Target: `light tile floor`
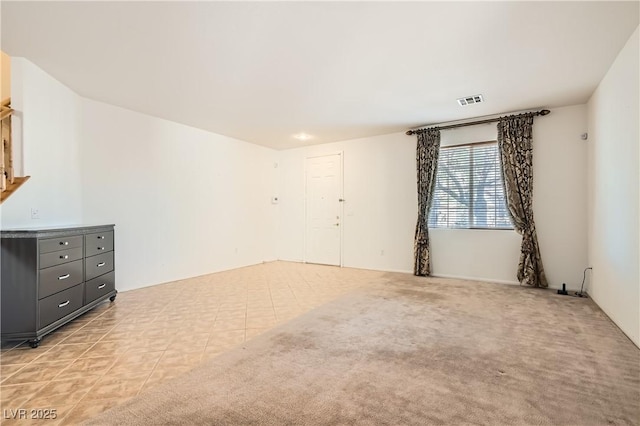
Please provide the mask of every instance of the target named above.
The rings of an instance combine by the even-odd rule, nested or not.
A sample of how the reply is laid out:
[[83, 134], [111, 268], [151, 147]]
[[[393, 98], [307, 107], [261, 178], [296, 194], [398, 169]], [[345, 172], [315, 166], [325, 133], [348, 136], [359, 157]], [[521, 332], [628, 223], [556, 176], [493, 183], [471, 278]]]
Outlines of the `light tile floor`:
[[[259, 334], [382, 276], [383, 272], [284, 262], [272, 262], [120, 293], [114, 303], [106, 302], [42, 339], [40, 347], [33, 349], [23, 342], [3, 342], [0, 357], [0, 406], [2, 410], [1, 424], [76, 424], [187, 371], [222, 352], [229, 350]], [[31, 419], [32, 415], [45, 415], [47, 411], [30, 410], [55, 410], [55, 420]], [[25, 409], [26, 420], [16, 420], [20, 409]]]

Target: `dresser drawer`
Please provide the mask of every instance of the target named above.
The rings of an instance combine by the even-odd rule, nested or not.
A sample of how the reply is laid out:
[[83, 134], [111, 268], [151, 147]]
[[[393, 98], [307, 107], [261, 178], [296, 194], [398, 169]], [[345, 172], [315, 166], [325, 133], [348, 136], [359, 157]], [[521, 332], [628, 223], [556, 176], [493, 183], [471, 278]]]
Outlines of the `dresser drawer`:
[[113, 252], [106, 253], [90, 257], [85, 259], [85, 276], [87, 281], [111, 271], [114, 269], [114, 259]]
[[114, 235], [113, 231], [106, 232], [87, 234], [85, 237], [86, 257], [88, 257], [114, 250]]
[[107, 294], [115, 289], [115, 271], [110, 272], [86, 282], [85, 283], [85, 305]]
[[73, 312], [80, 308], [83, 304], [83, 285], [80, 284], [41, 300], [38, 303], [40, 329]]
[[78, 260], [76, 261], [40, 270], [39, 273], [39, 281], [38, 298], [41, 299], [71, 287], [82, 282], [83, 282], [83, 260]]
[[70, 262], [77, 260], [82, 259], [83, 255], [83, 247], [77, 247], [69, 249], [53, 252], [42, 254], [40, 256], [40, 261], [39, 265], [40, 269], [46, 268]]
[[76, 236], [64, 237], [48, 239], [44, 239], [39, 241], [39, 252], [40, 254], [72, 248], [79, 247], [83, 247], [83, 235], [78, 235]]

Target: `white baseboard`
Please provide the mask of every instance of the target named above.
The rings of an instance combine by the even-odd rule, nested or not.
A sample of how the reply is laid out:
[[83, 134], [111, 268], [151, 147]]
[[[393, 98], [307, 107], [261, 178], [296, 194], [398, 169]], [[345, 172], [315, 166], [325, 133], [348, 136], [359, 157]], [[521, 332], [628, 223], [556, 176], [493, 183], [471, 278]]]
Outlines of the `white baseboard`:
[[515, 285], [519, 285], [521, 284], [517, 281], [503, 280], [490, 278], [478, 277], [459, 276], [455, 275], [443, 274], [432, 274], [431, 277], [456, 279], [473, 281], [490, 282], [502, 284]]
[[[465, 280], [473, 281], [490, 282], [502, 284], [517, 285], [521, 285], [518, 281], [494, 279], [493, 278], [475, 277], [464, 276], [445, 274], [432, 274], [431, 277], [438, 278], [445, 278]], [[413, 274], [413, 270], [392, 269], [388, 269], [372, 267], [352, 266], [348, 265], [344, 265], [341, 267], [356, 269], [398, 273]], [[305, 261], [297, 259], [298, 260], [290, 259], [278, 259], [282, 261], [301, 263], [306, 263]]]
[[383, 272], [403, 273], [408, 274], [413, 274], [413, 271], [409, 270], [389, 269], [376, 268], [368, 267], [361, 267], [344, 265], [345, 268], [358, 269], [365, 270], [369, 270]]
[[598, 301], [597, 299], [593, 297], [588, 291], [587, 294], [591, 299], [598, 307], [621, 331], [634, 345], [640, 348], [640, 341], [635, 340], [631, 335], [631, 334], [626, 331], [626, 327], [618, 321], [616, 317], [612, 316], [607, 310], [603, 309], [602, 305]]

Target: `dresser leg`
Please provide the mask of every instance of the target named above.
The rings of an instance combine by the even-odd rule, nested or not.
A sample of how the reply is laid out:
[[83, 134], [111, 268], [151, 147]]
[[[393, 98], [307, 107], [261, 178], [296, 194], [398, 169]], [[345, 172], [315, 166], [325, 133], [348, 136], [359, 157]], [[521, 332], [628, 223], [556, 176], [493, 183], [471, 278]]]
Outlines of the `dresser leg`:
[[114, 302], [116, 298], [116, 295], [111, 296], [109, 299], [111, 302]]
[[34, 339], [28, 341], [30, 342], [28, 342], [31, 348], [37, 348], [39, 345], [41, 341], [41, 338], [36, 338]]

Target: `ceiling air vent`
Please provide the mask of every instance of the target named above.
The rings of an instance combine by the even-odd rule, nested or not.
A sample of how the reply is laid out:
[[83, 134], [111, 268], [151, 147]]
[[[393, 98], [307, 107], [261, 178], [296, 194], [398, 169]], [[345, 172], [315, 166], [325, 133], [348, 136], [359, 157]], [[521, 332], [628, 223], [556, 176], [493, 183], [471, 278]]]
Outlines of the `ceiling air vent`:
[[470, 96], [469, 96], [462, 98], [457, 99], [458, 103], [462, 106], [470, 105], [474, 104], [481, 103], [483, 102], [483, 98], [481, 94]]

